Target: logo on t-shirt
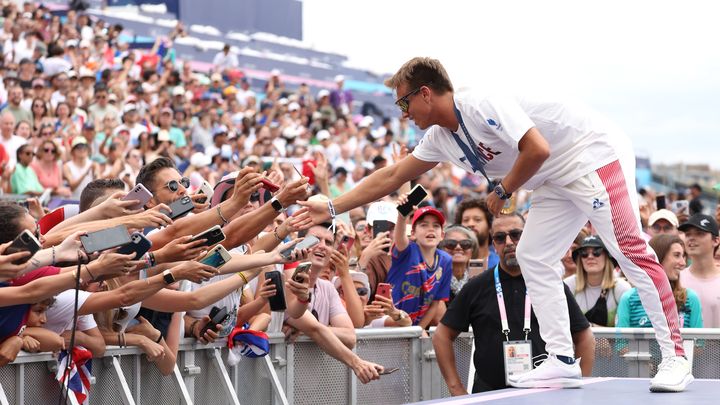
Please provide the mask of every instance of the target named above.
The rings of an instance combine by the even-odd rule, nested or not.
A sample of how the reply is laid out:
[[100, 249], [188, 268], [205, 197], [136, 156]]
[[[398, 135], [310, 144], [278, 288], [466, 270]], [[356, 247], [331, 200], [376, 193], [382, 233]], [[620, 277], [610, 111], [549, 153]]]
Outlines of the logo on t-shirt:
[[497, 131], [502, 131], [502, 124], [501, 124], [493, 119], [492, 118], [488, 118], [486, 121], [488, 125], [495, 127]]

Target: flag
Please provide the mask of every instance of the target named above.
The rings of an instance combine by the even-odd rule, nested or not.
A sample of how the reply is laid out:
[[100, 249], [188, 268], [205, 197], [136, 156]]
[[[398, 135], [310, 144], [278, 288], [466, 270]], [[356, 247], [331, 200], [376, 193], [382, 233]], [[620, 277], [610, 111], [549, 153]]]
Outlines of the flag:
[[243, 328], [235, 327], [228, 337], [228, 344], [229, 352], [228, 363], [233, 367], [239, 360], [241, 355], [251, 358], [255, 358], [262, 357], [268, 354], [270, 349], [269, 344], [268, 335], [264, 332], [247, 329], [247, 323]]
[[71, 363], [68, 368], [69, 352], [66, 350], [61, 351], [58, 359], [58, 370], [56, 374], [56, 378], [63, 388], [67, 387], [69, 391], [69, 395], [74, 395], [78, 403], [87, 405], [89, 397], [90, 381], [92, 366], [92, 353], [88, 350], [82, 347], [74, 347], [72, 350], [72, 356]]

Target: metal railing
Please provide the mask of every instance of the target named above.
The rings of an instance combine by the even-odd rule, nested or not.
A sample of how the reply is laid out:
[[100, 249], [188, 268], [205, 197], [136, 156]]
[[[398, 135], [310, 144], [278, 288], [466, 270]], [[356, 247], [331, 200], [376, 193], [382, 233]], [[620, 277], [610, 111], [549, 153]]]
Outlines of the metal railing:
[[[191, 339], [184, 340], [180, 347], [175, 373], [166, 377], [162, 376], [153, 364], [146, 361], [139, 349], [109, 347], [104, 357], [93, 360], [93, 376], [90, 397], [90, 404], [254, 404], [396, 404], [447, 397], [449, 393], [438, 368], [431, 339], [421, 338], [421, 329], [417, 327], [404, 328], [368, 329], [358, 330], [355, 352], [362, 358], [399, 370], [367, 385], [360, 384], [347, 367], [330, 357], [305, 336], [292, 343], [286, 343], [282, 334], [270, 335], [271, 350], [268, 356], [256, 359], [244, 358], [234, 367], [227, 366], [227, 350], [224, 344], [198, 345]], [[651, 377], [660, 361], [660, 353], [652, 329], [593, 328], [597, 344], [593, 375], [619, 377]], [[15, 362], [0, 369], [0, 404], [58, 404], [60, 389], [51, 372], [58, 366], [52, 354], [33, 354], [21, 353]], [[720, 329], [683, 329], [683, 335], [693, 363], [693, 371], [696, 378], [720, 378]], [[461, 333], [455, 343], [457, 366], [464, 384], [471, 380], [472, 333]]]

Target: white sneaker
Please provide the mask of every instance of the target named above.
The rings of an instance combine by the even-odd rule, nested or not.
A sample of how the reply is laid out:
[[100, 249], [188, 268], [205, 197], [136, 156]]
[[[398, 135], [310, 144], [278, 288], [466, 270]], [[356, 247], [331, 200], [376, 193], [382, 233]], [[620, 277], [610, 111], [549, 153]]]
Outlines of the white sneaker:
[[526, 373], [509, 377], [509, 384], [514, 387], [519, 388], [579, 388], [582, 384], [582, 376], [578, 358], [573, 364], [567, 364], [559, 360], [553, 355], [549, 355], [538, 367]]
[[679, 356], [675, 356], [664, 359], [659, 366], [657, 373], [650, 383], [650, 392], [680, 392], [684, 390], [688, 384], [692, 382], [694, 378], [691, 373], [691, 364], [685, 357]]

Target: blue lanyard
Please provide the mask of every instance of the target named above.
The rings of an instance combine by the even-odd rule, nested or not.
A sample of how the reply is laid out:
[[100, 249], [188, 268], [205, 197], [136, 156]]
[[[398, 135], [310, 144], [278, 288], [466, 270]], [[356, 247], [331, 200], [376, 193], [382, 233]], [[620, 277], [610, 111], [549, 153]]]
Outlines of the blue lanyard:
[[[504, 300], [502, 288], [499, 277], [499, 264], [495, 266], [494, 272], [495, 288], [497, 297], [501, 320], [502, 332], [505, 336], [506, 340], [509, 341], [509, 332], [510, 332]], [[525, 339], [526, 341], [531, 330], [531, 302], [526, 289], [524, 319], [524, 325]]]
[[484, 169], [485, 164], [487, 164], [487, 160], [478, 152], [475, 143], [470, 136], [462, 118], [462, 115], [454, 103], [454, 111], [459, 124], [469, 144], [469, 146], [464, 143], [456, 132], [452, 131], [451, 132], [455, 141], [463, 152], [468, 162], [471, 166], [474, 172], [480, 172], [487, 180], [489, 184], [491, 182]]

